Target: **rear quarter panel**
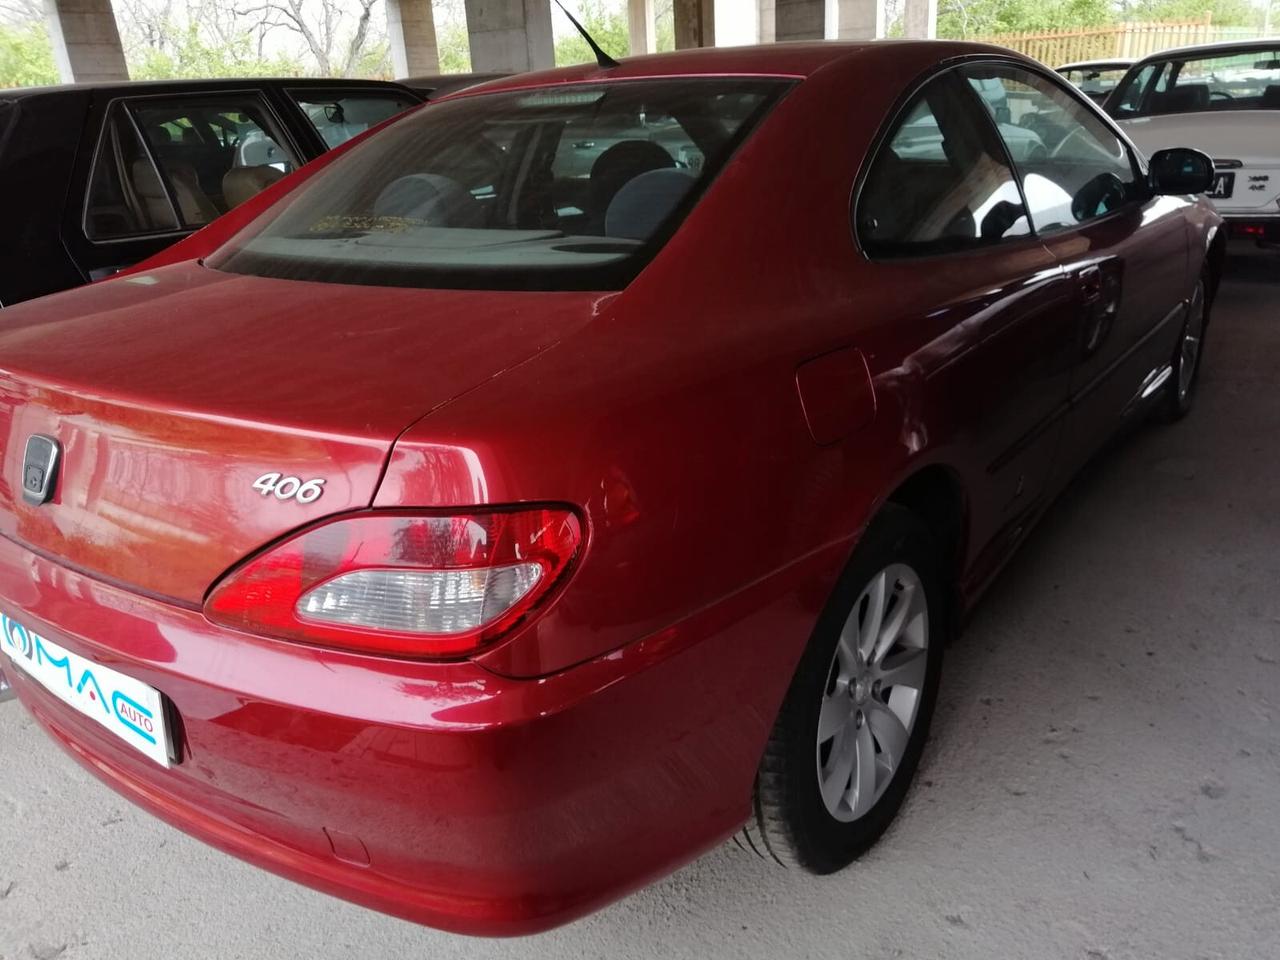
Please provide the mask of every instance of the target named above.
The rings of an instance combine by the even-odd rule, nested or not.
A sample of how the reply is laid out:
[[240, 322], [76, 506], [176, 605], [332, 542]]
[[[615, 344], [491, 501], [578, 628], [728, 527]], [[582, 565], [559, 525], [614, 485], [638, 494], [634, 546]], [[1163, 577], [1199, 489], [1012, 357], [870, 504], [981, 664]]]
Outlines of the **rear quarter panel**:
[[[553, 673], [669, 627], [734, 595], [786, 578], [810, 555], [837, 556], [807, 582], [789, 623], [774, 638], [793, 666], [862, 527], [899, 482], [927, 463], [944, 463], [978, 483], [983, 466], [967, 435], [984, 399], [956, 393], [955, 381], [930, 375], [972, 344], [951, 334], [960, 317], [919, 324], [889, 322], [882, 310], [900, 291], [874, 288], [879, 277], [852, 244], [849, 206], [855, 177], [878, 126], [900, 94], [931, 62], [916, 51], [891, 63], [836, 62], [795, 87], [735, 157], [670, 243], [625, 292], [602, 302], [596, 320], [542, 355], [420, 421], [399, 439], [374, 506], [449, 506], [472, 502], [570, 501], [585, 508], [591, 542], [571, 585], [541, 618], [479, 659], [495, 672], [519, 677]], [[841, 441], [820, 447], [810, 435], [794, 384], [798, 365], [847, 346], [864, 352], [875, 387], [875, 417]], [[787, 669], [765, 679], [751, 708], [772, 717], [790, 676]], [[965, 269], [962, 263], [919, 280], [943, 305]], [[857, 103], [857, 112], [832, 111], [832, 105]]]

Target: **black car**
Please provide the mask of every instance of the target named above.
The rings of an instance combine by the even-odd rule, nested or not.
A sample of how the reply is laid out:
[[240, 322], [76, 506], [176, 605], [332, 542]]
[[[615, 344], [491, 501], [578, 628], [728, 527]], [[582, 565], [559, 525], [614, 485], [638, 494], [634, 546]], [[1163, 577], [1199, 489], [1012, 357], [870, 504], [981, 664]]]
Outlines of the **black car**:
[[219, 216], [300, 165], [424, 99], [403, 85], [372, 80], [239, 79], [79, 85], [0, 91], [0, 191], [7, 214], [0, 232], [0, 307], [98, 279], [148, 257]]
[[460, 73], [424, 75], [399, 79], [397, 82], [413, 90], [427, 100], [435, 100], [447, 95], [492, 80], [511, 75], [500, 71], [488, 73]]

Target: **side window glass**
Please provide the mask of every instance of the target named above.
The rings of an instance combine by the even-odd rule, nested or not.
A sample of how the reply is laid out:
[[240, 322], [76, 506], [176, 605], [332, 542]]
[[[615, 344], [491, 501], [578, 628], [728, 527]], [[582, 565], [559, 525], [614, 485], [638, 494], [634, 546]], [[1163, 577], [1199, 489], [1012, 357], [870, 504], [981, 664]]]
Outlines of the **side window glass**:
[[956, 77], [949, 73], [929, 83], [906, 110], [875, 156], [861, 190], [855, 215], [857, 236], [865, 252], [873, 258], [917, 256], [974, 249], [1030, 233], [1017, 184], [996, 136]]
[[331, 150], [357, 135], [413, 106], [417, 103], [407, 97], [362, 94], [336, 95], [317, 94], [304, 91], [291, 91], [290, 95]]
[[93, 163], [86, 203], [84, 225], [87, 237], [92, 240], [109, 240], [177, 230], [180, 226], [163, 184], [132, 123], [118, 102], [112, 108], [103, 127]]
[[1000, 65], [982, 65], [964, 69], [970, 84], [993, 118], [1019, 172], [1034, 228], [1041, 233], [1069, 228], [1108, 213], [1143, 195], [1135, 166], [1125, 145], [1099, 118], [1054, 81], [1022, 69]]
[[260, 99], [254, 95], [174, 99], [137, 99], [129, 107], [145, 139], [184, 227], [200, 227], [253, 196], [297, 166], [297, 158], [292, 154]]
[[1156, 64], [1148, 64], [1140, 70], [1126, 82], [1114, 106], [1107, 108], [1109, 112], [1118, 117], [1135, 114], [1140, 110], [1145, 95], [1157, 68]]

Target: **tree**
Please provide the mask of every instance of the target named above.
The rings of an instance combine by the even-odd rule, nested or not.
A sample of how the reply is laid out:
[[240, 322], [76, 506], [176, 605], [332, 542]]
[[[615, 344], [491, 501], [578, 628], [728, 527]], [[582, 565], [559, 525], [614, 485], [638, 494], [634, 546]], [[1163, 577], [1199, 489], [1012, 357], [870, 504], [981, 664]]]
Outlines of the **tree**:
[[[603, 0], [579, 0], [577, 10], [570, 9], [604, 51], [615, 59], [628, 55], [630, 47], [628, 19], [625, 10]], [[557, 66], [580, 63], [594, 62], [595, 56], [586, 42], [576, 31], [561, 37], [555, 44], [555, 62]], [[553, 8], [553, 17], [560, 14], [559, 8]]]
[[1112, 0], [939, 0], [938, 36], [952, 38], [964, 38], [1012, 32], [1036, 31], [1068, 27], [1098, 26], [1112, 21], [1115, 15]]
[[1248, 0], [1137, 0], [1133, 2], [1122, 0], [1120, 8], [1121, 19], [1134, 20], [1173, 21], [1197, 20], [1203, 18], [1206, 13], [1210, 14], [1212, 24], [1216, 26], [1261, 26], [1261, 10]]
[[254, 76], [299, 76], [304, 74], [304, 66], [299, 60], [280, 54], [272, 58], [265, 58], [254, 49], [250, 36], [246, 34], [221, 43], [208, 43], [197, 25], [189, 24], [184, 28], [165, 31], [166, 41], [163, 46], [147, 46], [135, 51], [130, 58], [130, 75], [135, 80], [155, 79]]
[[[373, 9], [378, 0], [352, 0], [354, 7], [339, 0], [268, 0], [263, 5], [244, 9], [245, 14], [256, 14], [295, 33], [304, 41], [322, 76], [350, 76], [363, 55], [370, 37]], [[347, 9], [355, 13], [355, 25], [347, 26]]]
[[46, 27], [42, 20], [21, 24], [0, 24], [0, 88], [54, 84], [59, 83], [59, 74], [53, 59], [51, 46]]

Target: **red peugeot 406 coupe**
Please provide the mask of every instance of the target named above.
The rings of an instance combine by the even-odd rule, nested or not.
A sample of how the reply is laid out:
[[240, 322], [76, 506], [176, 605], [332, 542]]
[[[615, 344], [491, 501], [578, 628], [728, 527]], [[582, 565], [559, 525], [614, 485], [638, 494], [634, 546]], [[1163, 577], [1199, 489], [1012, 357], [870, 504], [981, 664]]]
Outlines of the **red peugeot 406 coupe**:
[[529, 933], [583, 915], [735, 834], [762, 856], [823, 873], [844, 867], [877, 839], [902, 804], [930, 725], [945, 641], [1065, 481], [1126, 418], [1187, 412], [1223, 254], [1219, 217], [1196, 195], [1212, 182], [1212, 161], [1183, 149], [1144, 158], [1090, 102], [1049, 69], [998, 49], [972, 44], [880, 42], [693, 51], [503, 79], [421, 109], [303, 169], [139, 271], [0, 314], [0, 660], [19, 697], [58, 743], [122, 794], [219, 848], [326, 891], [430, 925], [477, 934]]

